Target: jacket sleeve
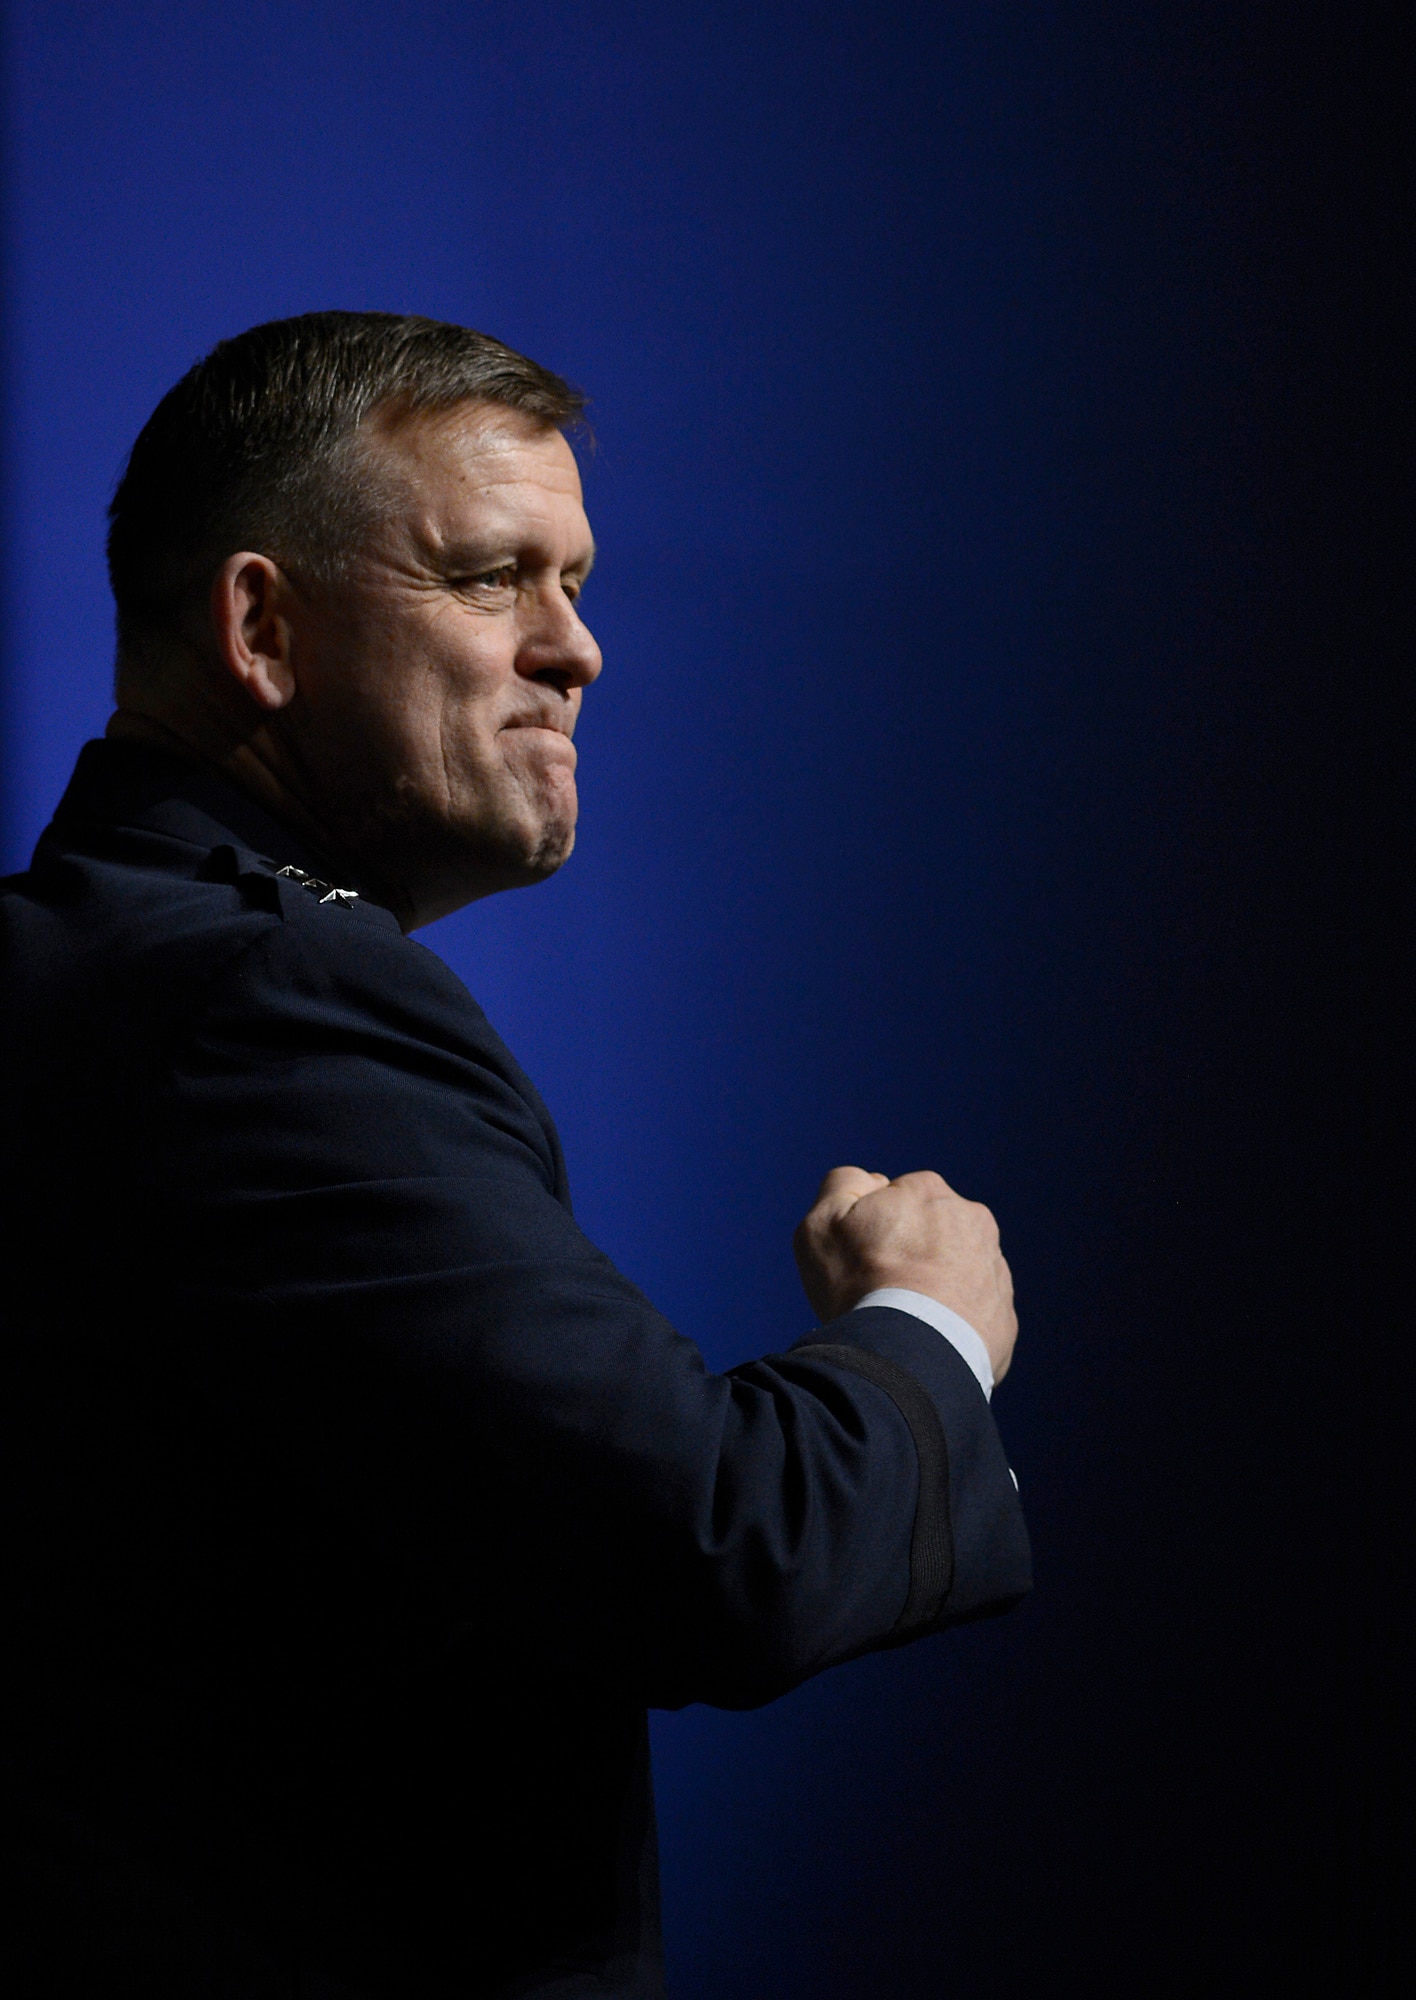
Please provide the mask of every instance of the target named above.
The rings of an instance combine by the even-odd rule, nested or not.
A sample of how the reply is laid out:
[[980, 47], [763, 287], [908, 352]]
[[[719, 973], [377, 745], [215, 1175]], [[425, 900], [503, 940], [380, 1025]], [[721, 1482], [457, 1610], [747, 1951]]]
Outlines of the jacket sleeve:
[[888, 1307], [850, 1313], [775, 1354], [719, 1375], [580, 1231], [559, 1191], [554, 1136], [530, 1089], [458, 981], [424, 948], [315, 907], [307, 920], [275, 924], [211, 985], [167, 1062], [144, 1151], [154, 1167], [168, 1305], [152, 1317], [153, 1364], [251, 1444], [250, 1464], [297, 1468], [301, 1490], [395, 1571], [460, 1645], [507, 1644], [633, 1688], [652, 1704], [761, 1702], [834, 1661], [1012, 1605], [1029, 1586], [1027, 1534], [988, 1404], [964, 1363], [930, 1327]]

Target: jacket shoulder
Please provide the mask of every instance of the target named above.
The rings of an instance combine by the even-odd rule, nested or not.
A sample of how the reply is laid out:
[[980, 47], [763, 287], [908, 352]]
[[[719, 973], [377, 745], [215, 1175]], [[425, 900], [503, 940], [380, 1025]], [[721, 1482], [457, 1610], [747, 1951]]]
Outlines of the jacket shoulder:
[[35, 1089], [44, 1098], [76, 1056], [103, 1098], [162, 1088], [162, 1079], [195, 1043], [220, 1044], [231, 1062], [259, 1063], [298, 1048], [305, 1066], [347, 1076], [351, 1050], [363, 1051], [358, 1075], [431, 1079], [479, 1075], [491, 1081], [497, 1102], [520, 1101], [553, 1184], [564, 1193], [563, 1167], [556, 1135], [543, 1103], [467, 988], [432, 951], [403, 935], [393, 914], [348, 890], [230, 839], [208, 845], [148, 829], [108, 826], [66, 839], [58, 826], [43, 838], [29, 872], [6, 881], [0, 900], [0, 939], [6, 964], [4, 1015], [10, 1056], [26, 1062]]

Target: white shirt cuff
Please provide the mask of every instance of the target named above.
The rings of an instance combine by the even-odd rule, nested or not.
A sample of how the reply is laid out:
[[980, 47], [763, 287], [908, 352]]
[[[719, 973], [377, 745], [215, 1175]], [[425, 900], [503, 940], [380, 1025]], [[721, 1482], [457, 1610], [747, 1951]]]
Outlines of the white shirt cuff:
[[969, 1323], [951, 1309], [929, 1296], [907, 1288], [885, 1287], [872, 1291], [856, 1303], [855, 1309], [871, 1306], [892, 1307], [922, 1319], [950, 1342], [978, 1380], [986, 1398], [991, 1399], [994, 1378], [987, 1349], [981, 1337]]

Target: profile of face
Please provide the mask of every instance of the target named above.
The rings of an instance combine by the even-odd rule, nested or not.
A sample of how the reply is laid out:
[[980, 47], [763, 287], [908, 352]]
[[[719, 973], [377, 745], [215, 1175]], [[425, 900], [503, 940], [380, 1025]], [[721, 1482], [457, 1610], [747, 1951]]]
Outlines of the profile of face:
[[[287, 586], [284, 670], [247, 689], [265, 709], [270, 762], [337, 855], [412, 928], [491, 892], [540, 880], [560, 866], [573, 846], [577, 813], [575, 732], [583, 691], [600, 673], [601, 655], [576, 606], [594, 555], [575, 458], [563, 435], [503, 407], [472, 405], [433, 415], [371, 422], [361, 439], [362, 463], [392, 503], [358, 544], [338, 585]], [[243, 612], [249, 626], [262, 612], [249, 594]]]

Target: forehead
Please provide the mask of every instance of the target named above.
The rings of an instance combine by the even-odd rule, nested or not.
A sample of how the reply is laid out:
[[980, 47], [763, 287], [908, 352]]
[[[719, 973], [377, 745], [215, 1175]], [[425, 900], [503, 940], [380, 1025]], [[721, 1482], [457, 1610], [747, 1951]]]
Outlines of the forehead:
[[514, 410], [486, 404], [467, 404], [443, 412], [373, 416], [365, 427], [366, 442], [379, 471], [394, 486], [395, 512], [416, 536], [436, 543], [469, 533], [515, 527], [523, 531], [541, 530], [556, 536], [587, 534], [578, 464], [563, 434]]

